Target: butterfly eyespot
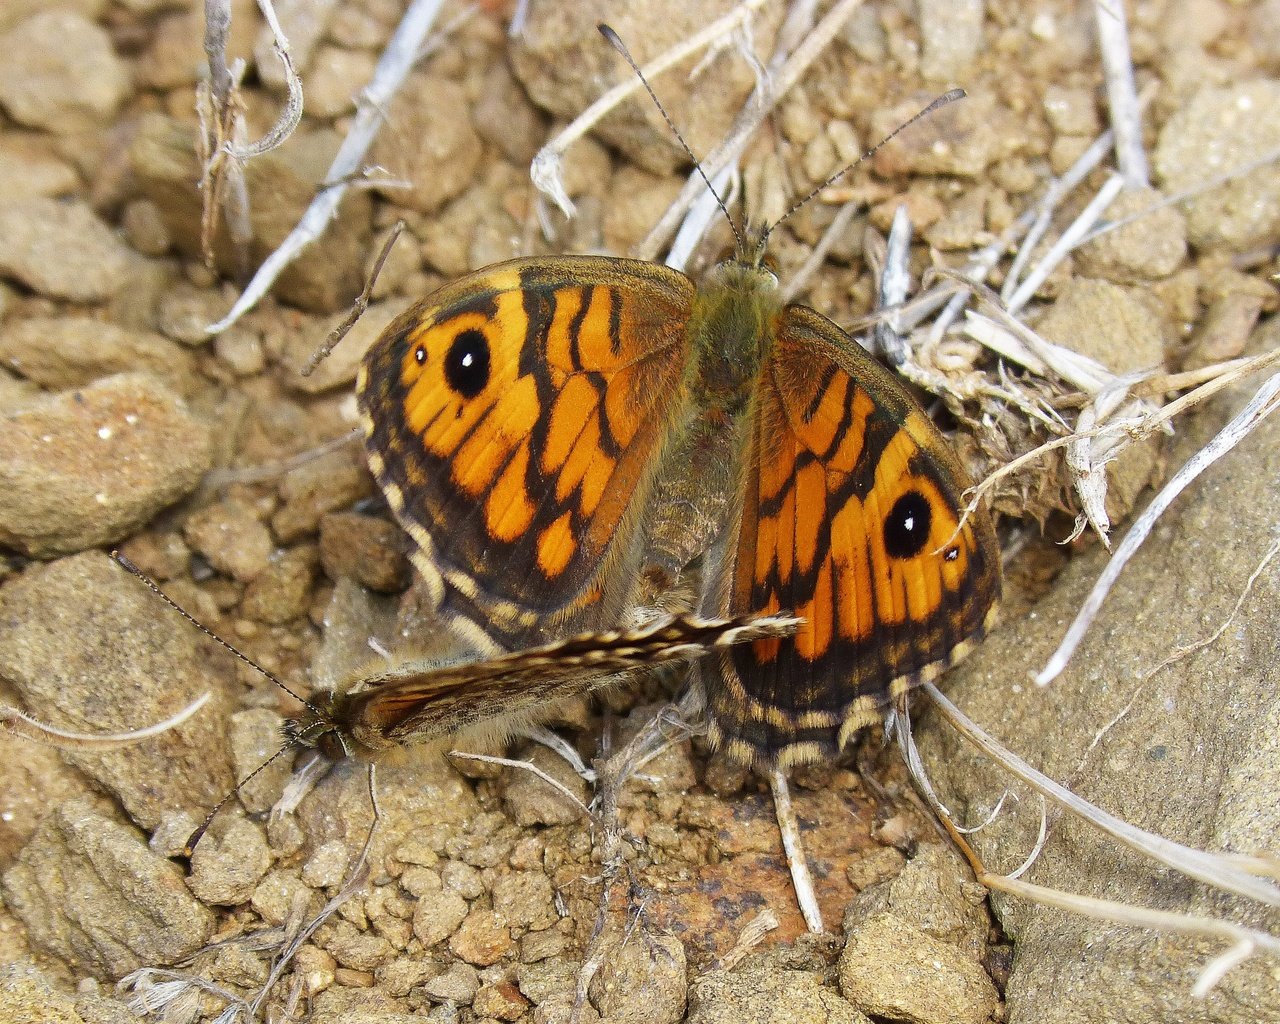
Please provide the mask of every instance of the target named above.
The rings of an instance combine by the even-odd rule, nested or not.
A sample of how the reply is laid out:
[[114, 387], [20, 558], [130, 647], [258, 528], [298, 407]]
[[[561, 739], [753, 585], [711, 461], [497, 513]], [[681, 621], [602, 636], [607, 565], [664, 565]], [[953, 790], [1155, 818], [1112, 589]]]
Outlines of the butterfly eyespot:
[[959, 556], [959, 548], [954, 546], [947, 549], [944, 553], [944, 561], [953, 562], [957, 560]]
[[919, 492], [911, 491], [897, 498], [884, 524], [883, 535], [885, 548], [890, 557], [897, 559], [909, 559], [918, 555], [926, 546], [930, 533], [932, 513], [927, 499]]
[[490, 380], [490, 352], [488, 340], [480, 330], [470, 329], [461, 332], [455, 337], [445, 357], [445, 373], [449, 388], [466, 398], [474, 398], [484, 390]]
[[425, 347], [419, 344], [414, 351], [414, 359], [418, 366], [426, 365], [427, 357], [427, 353]]

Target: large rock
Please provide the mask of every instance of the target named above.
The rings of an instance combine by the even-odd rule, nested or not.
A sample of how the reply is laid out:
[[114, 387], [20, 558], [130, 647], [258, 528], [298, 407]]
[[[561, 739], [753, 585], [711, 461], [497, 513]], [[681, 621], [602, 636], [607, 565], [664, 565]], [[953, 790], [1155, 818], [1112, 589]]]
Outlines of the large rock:
[[[1261, 575], [1232, 625], [1214, 644], [1147, 677], [1176, 648], [1209, 635], [1228, 617], [1275, 532], [1276, 482], [1280, 477], [1280, 419], [1273, 417], [1183, 494], [1124, 572], [1067, 671], [1047, 688], [1037, 688], [1027, 676], [1042, 667], [1107, 560], [1100, 549], [1072, 564], [1034, 614], [1006, 623], [954, 674], [948, 694], [967, 714], [1042, 771], [1131, 823], [1192, 847], [1248, 853], [1280, 846], [1279, 668], [1275, 657], [1276, 624], [1280, 619], [1280, 584], [1274, 570]], [[1235, 968], [1204, 1001], [1190, 994], [1201, 969], [1225, 949], [1224, 943], [1139, 931], [1000, 898], [994, 902], [1018, 950], [1007, 990], [1009, 1024], [1061, 1024], [1103, 1021], [1235, 1024], [1280, 1018], [1274, 962], [1261, 955]], [[1280, 912], [1228, 898], [1123, 851], [1092, 828], [1055, 812], [1047, 845], [1026, 878], [1033, 882], [1169, 911], [1212, 914], [1273, 931], [1280, 927]], [[918, 734], [941, 799], [969, 825], [984, 819], [1010, 780], [932, 717]], [[1036, 844], [1040, 802], [1026, 799], [970, 838], [992, 870], [1014, 870]], [[1222, 409], [1185, 423], [1175, 465], [1204, 443], [1226, 418]]]
[[163, 382], [146, 374], [122, 374], [44, 399], [0, 419], [0, 542], [34, 557], [48, 557], [120, 541], [165, 508], [193, 491], [210, 467], [212, 455], [210, 431]]
[[[97, 551], [31, 567], [0, 588], [0, 675], [18, 690], [25, 708], [44, 722], [77, 732], [105, 733], [135, 730], [169, 717], [206, 692], [220, 692], [220, 681], [201, 635], [136, 580]], [[65, 758], [115, 797], [140, 826], [154, 828], [166, 812], [179, 807], [200, 818], [231, 786], [222, 721], [217, 702], [175, 728], [147, 740], [111, 751], [67, 751]]]

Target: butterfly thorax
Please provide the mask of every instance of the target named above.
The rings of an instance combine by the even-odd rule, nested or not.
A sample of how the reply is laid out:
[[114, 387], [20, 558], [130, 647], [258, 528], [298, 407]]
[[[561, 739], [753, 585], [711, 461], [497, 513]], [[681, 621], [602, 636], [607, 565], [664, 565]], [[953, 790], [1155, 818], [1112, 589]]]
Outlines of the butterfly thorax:
[[769, 355], [782, 305], [776, 276], [757, 259], [736, 256], [715, 266], [699, 288], [695, 297], [688, 330], [696, 357], [696, 375], [692, 385], [696, 401], [705, 408], [719, 408], [732, 415], [741, 411], [747, 403], [762, 366]]

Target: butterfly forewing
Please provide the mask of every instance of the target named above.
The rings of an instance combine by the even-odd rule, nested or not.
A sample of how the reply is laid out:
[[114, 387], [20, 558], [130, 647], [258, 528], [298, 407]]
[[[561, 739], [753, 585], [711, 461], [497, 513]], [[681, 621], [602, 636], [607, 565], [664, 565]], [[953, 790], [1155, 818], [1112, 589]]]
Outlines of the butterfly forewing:
[[357, 386], [371, 465], [395, 513], [418, 546], [414, 563], [429, 581], [447, 580], [509, 644], [529, 627], [561, 624], [586, 604], [601, 604], [599, 619], [617, 618], [608, 599], [613, 581], [635, 573], [604, 571], [633, 551], [639, 509], [683, 401], [682, 384], [687, 346], [683, 325], [688, 319], [694, 288], [684, 276], [652, 264], [590, 256], [510, 261], [456, 281], [400, 316], [366, 357]]
[[959, 524], [965, 478], [936, 429], [893, 379], [830, 322], [802, 306], [786, 309], [756, 393], [741, 521], [733, 564], [730, 607], [735, 613], [789, 609], [806, 621], [793, 639], [760, 642], [723, 654], [707, 688], [714, 733], [742, 760], [767, 763], [808, 761], [834, 754], [854, 730], [871, 723], [900, 690], [952, 662], [969, 636], [980, 632], [999, 593], [998, 548], [984, 515]]

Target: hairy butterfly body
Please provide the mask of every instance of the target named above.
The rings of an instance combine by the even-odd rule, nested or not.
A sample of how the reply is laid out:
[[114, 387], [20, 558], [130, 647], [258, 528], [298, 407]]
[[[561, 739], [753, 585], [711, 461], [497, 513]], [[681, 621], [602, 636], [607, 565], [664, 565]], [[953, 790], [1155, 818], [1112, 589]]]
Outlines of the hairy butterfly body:
[[740, 760], [765, 767], [829, 757], [911, 686], [952, 663], [987, 625], [999, 594], [999, 551], [989, 519], [981, 510], [961, 520], [966, 476], [938, 431], [900, 383], [832, 322], [806, 307], [781, 303], [775, 276], [763, 263], [765, 233], [753, 234], [700, 285], [661, 265], [617, 258], [572, 256], [516, 260], [483, 269], [444, 287], [393, 321], [365, 358], [357, 383], [371, 466], [396, 516], [417, 544], [414, 561], [444, 615], [481, 649], [525, 647], [539, 638], [620, 621], [641, 590], [675, 580], [697, 559], [700, 615], [723, 617], [791, 612], [805, 620], [793, 637], [764, 639], [721, 651], [703, 667], [712, 737]]

